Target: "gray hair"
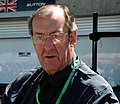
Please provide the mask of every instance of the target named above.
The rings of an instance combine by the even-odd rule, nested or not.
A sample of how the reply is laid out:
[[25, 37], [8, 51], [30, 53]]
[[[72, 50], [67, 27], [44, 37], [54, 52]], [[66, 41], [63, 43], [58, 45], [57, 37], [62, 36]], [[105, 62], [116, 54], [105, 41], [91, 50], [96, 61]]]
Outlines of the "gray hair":
[[63, 9], [66, 21], [66, 24], [70, 32], [76, 31], [77, 30], [77, 26], [75, 22], [75, 18], [73, 14], [69, 9], [67, 6], [56, 5], [52, 5], [50, 4], [51, 5], [46, 5], [41, 7], [37, 9], [37, 11], [32, 14], [28, 19], [28, 25], [29, 33], [32, 37], [33, 35], [33, 30], [32, 25], [32, 21], [35, 16], [39, 16], [46, 17], [52, 15], [53, 10], [51, 10], [47, 7], [54, 6], [55, 7], [62, 8]]

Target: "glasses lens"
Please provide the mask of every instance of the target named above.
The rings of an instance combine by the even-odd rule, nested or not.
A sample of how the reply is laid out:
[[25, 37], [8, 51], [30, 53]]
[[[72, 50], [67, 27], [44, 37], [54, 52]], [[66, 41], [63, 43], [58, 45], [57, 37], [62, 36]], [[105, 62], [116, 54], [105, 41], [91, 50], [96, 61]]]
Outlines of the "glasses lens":
[[53, 33], [48, 36], [44, 35], [33, 35], [33, 39], [34, 43], [39, 44], [45, 44], [46, 38], [50, 37], [50, 38], [54, 44], [56, 44], [64, 41], [65, 39], [65, 37], [67, 33], [63, 33], [57, 32], [55, 33]]

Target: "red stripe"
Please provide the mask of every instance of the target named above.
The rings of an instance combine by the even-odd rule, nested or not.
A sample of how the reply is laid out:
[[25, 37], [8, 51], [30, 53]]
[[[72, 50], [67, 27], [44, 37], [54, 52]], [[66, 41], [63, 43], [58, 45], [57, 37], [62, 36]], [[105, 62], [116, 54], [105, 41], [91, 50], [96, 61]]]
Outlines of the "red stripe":
[[9, 9], [8, 7], [15, 7], [14, 8], [18, 5], [16, 4], [9, 4], [8, 1], [9, 0], [5, 0], [5, 4], [3, 5], [4, 4], [0, 5], [0, 8], [5, 8], [4, 11], [4, 12], [8, 12], [8, 8]]

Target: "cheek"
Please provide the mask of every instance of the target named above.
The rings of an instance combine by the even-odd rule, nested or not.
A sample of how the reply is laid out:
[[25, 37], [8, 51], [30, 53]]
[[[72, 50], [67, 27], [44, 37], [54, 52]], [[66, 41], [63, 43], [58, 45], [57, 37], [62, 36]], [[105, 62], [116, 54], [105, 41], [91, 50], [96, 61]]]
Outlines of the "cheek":
[[68, 51], [68, 46], [64, 44], [62, 44], [58, 46], [57, 45], [56, 49], [58, 53], [59, 57], [59, 60], [63, 62], [67, 60], [64, 59], [66, 59]]
[[43, 47], [40, 45], [34, 45], [35, 50], [37, 54], [39, 61], [42, 60], [42, 55], [43, 57], [42, 53], [43, 55]]

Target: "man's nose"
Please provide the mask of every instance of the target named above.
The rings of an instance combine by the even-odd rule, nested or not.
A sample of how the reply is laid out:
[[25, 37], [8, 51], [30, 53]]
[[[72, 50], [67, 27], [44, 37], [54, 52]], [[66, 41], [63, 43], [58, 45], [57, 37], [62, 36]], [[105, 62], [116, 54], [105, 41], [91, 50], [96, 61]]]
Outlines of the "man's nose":
[[55, 47], [54, 46], [52, 39], [50, 37], [46, 37], [46, 40], [44, 46], [46, 50], [48, 50]]

